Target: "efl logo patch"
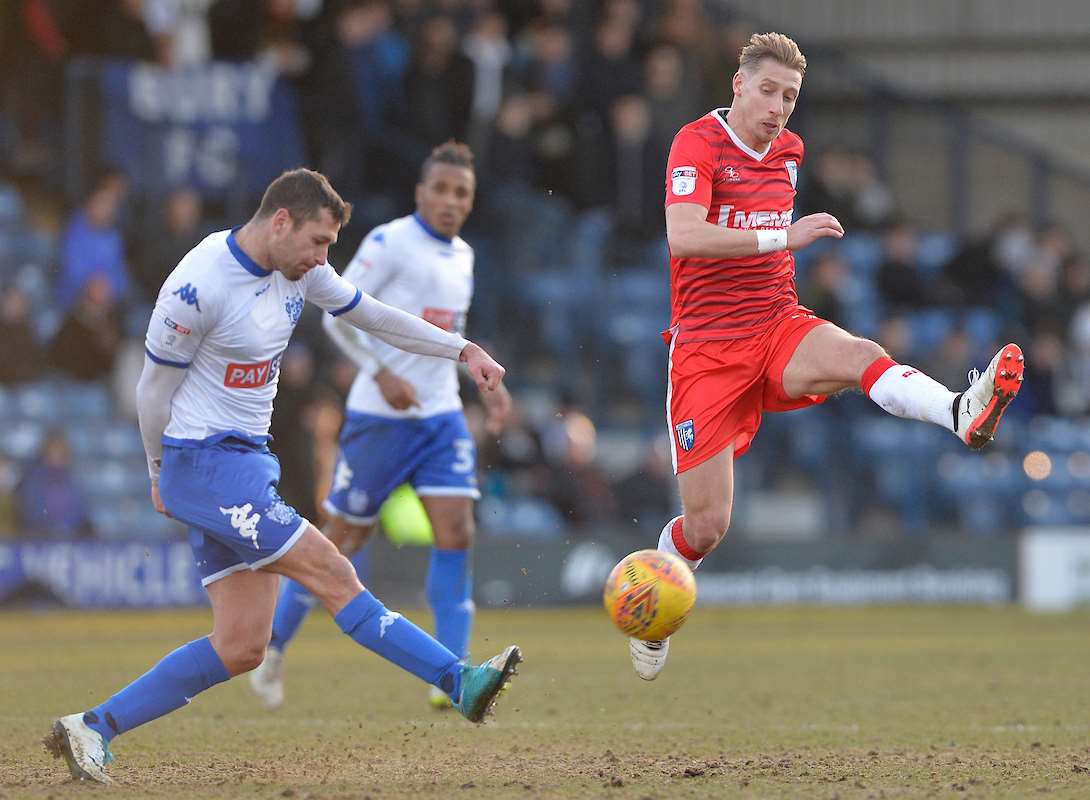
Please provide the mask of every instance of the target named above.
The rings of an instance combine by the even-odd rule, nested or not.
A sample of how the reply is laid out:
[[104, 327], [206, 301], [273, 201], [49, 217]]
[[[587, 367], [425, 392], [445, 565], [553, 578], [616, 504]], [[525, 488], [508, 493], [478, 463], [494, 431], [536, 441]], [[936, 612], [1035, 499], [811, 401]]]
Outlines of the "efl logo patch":
[[261, 387], [269, 382], [274, 359], [254, 364], [243, 364], [229, 363], [226, 368], [224, 383], [225, 387], [243, 389]]
[[695, 441], [695, 434], [694, 423], [691, 418], [675, 426], [676, 433], [679, 445], [683, 450], [688, 451], [692, 449]]
[[176, 331], [182, 335], [190, 335], [192, 330], [165, 316], [164, 320], [164, 324], [169, 328]]
[[697, 176], [697, 172], [694, 166], [686, 166], [673, 169], [671, 175], [672, 190], [673, 194], [680, 196], [688, 195], [695, 191]]

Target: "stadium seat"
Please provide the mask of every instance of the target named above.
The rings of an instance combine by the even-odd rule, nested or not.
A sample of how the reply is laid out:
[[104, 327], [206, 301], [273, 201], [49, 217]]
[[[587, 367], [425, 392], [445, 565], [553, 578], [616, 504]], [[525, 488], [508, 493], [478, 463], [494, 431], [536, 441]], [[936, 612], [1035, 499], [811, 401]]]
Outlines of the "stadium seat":
[[911, 345], [913, 355], [919, 355], [935, 350], [954, 328], [954, 319], [952, 313], [942, 310], [929, 310], [915, 312], [909, 315], [908, 319], [911, 335]]
[[939, 271], [948, 263], [955, 253], [958, 246], [957, 237], [952, 234], [941, 232], [929, 232], [918, 235], [916, 254], [917, 265], [922, 272], [935, 273]]
[[853, 233], [838, 242], [836, 248], [840, 256], [845, 259], [853, 273], [861, 273], [868, 276], [876, 272], [884, 257], [884, 249], [880, 238], [869, 234], [857, 234]]
[[92, 420], [109, 420], [113, 412], [113, 402], [109, 390], [105, 384], [94, 382], [72, 382], [65, 383], [58, 388], [58, 396], [67, 419]]
[[141, 458], [144, 454], [143, 442], [138, 429], [134, 424], [126, 422], [117, 422], [108, 426], [101, 431], [100, 440], [101, 451], [104, 455], [116, 458]]
[[972, 308], [965, 311], [961, 321], [962, 329], [979, 349], [988, 349], [996, 344], [1002, 327], [1002, 321], [994, 311], [984, 308]]
[[6, 428], [4, 436], [0, 437], [0, 452], [9, 457], [17, 460], [24, 461], [34, 458], [39, 452], [44, 436], [44, 431], [40, 424], [31, 419], [25, 419], [9, 424]]
[[33, 420], [43, 423], [52, 423], [62, 418], [64, 414], [63, 403], [63, 393], [59, 392], [56, 385], [47, 381], [26, 385], [17, 389], [15, 393], [15, 404], [18, 414], [22, 419]]
[[121, 461], [100, 459], [90, 464], [85, 464], [78, 472], [81, 486], [95, 504], [111, 502], [133, 492], [134, 482], [130, 479], [131, 473]]

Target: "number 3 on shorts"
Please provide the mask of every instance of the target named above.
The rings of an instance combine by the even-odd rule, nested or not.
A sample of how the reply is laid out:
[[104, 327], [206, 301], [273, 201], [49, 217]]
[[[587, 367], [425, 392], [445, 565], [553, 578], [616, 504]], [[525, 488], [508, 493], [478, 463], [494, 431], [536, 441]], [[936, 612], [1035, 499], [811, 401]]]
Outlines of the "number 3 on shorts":
[[474, 461], [474, 447], [472, 439], [460, 438], [453, 440], [456, 459], [452, 467], [453, 471], [460, 474], [466, 474], [472, 472], [475, 466]]

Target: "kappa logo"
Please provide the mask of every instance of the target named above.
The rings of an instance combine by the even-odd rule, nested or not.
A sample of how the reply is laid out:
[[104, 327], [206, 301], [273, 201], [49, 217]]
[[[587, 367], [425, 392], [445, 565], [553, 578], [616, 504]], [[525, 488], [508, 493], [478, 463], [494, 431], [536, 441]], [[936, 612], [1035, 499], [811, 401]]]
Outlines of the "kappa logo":
[[333, 481], [332, 491], [335, 492], [346, 490], [350, 487], [352, 478], [354, 474], [347, 462], [342, 458], [337, 464]]
[[198, 300], [198, 289], [190, 283], [186, 283], [185, 285], [175, 290], [172, 295], [177, 296], [188, 305], [194, 306], [198, 312], [202, 312]]
[[284, 305], [285, 310], [293, 327], [297, 324], [300, 318], [304, 304], [303, 298], [299, 296], [295, 296], [287, 299]]
[[691, 418], [675, 426], [678, 443], [683, 450], [687, 451], [691, 450], [695, 442], [695, 434], [694, 421]]
[[401, 618], [401, 614], [397, 612], [388, 611], [379, 618], [379, 634], [380, 638], [383, 638], [387, 630], [397, 619]]
[[262, 515], [253, 512], [253, 507], [251, 503], [247, 503], [241, 506], [233, 506], [229, 508], [219, 507], [222, 514], [230, 516], [230, 525], [237, 530], [242, 537], [252, 541], [255, 549], [259, 549], [257, 527]]

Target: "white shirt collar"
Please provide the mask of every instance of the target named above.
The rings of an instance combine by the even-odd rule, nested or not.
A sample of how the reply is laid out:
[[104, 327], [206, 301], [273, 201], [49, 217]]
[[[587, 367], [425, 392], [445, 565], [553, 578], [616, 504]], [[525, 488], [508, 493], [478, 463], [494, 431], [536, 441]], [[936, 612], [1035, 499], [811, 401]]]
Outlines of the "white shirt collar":
[[713, 109], [709, 114], [720, 123], [736, 146], [746, 154], [758, 161], [763, 161], [772, 147], [770, 142], [763, 152], [755, 151], [743, 142], [726, 121], [726, 115], [730, 107]]

